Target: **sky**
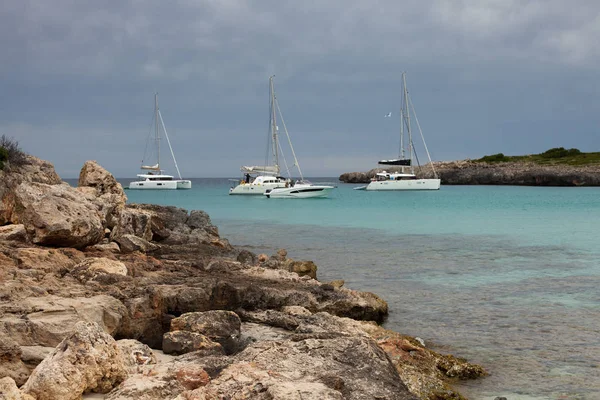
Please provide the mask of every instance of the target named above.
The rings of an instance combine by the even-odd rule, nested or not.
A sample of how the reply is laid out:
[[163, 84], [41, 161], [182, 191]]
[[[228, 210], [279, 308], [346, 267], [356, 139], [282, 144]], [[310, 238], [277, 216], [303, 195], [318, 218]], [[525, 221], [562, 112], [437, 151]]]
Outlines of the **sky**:
[[[405, 70], [410, 95], [433, 160], [444, 161], [478, 157], [501, 152], [508, 155], [538, 153], [553, 147], [577, 148], [583, 151], [600, 151], [600, 3], [596, 0], [321, 0], [290, 1], [266, 0], [103, 0], [4, 0], [0, 12], [0, 133], [16, 139], [24, 151], [52, 162], [63, 179], [77, 177], [85, 160], [96, 160], [120, 179], [136, 176], [152, 126], [155, 92], [159, 93], [160, 108], [181, 173], [185, 177], [239, 177], [241, 165], [263, 165], [267, 146], [269, 118], [268, 77], [273, 74], [278, 101], [304, 176], [336, 176], [344, 172], [363, 171], [376, 167], [377, 160], [398, 157], [400, 120], [401, 76]], [[415, 143], [421, 163], [427, 159], [419, 143]], [[174, 175], [173, 165], [166, 162], [162, 166]]]

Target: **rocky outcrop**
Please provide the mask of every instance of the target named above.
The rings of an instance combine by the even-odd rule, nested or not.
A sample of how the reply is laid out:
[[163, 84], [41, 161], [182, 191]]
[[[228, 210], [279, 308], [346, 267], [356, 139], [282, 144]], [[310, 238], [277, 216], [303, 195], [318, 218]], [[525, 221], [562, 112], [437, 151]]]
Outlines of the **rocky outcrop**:
[[2, 202], [0, 236], [0, 374], [0, 394], [21, 398], [75, 398], [88, 391], [108, 392], [106, 399], [179, 399], [212, 398], [233, 392], [253, 398], [383, 398], [394, 399], [433, 398], [460, 398], [446, 383], [451, 379], [476, 377], [484, 373], [480, 367], [430, 351], [413, 339], [379, 328], [388, 313], [387, 303], [374, 294], [347, 289], [341, 280], [323, 284], [317, 280], [317, 265], [311, 261], [292, 260], [283, 249], [270, 257], [235, 248], [220, 236], [207, 213], [157, 205], [125, 204], [124, 194], [112, 176], [93, 161], [83, 167], [77, 190], [31, 172], [27, 177], [11, 176], [0, 183]]
[[125, 379], [127, 375], [121, 353], [114, 339], [109, 335], [98, 325], [94, 323], [79, 322], [74, 327], [73, 333], [66, 337], [47, 358], [38, 365], [21, 390], [25, 393], [33, 396], [38, 400], [73, 400], [80, 399], [82, 394], [87, 392], [106, 393]]
[[[477, 162], [469, 160], [447, 162], [434, 162], [433, 165], [443, 185], [510, 185], [533, 186], [600, 186], [600, 165], [579, 166], [559, 165], [544, 165], [527, 162], [507, 162], [497, 163]], [[351, 172], [340, 175], [339, 180], [346, 183], [368, 183], [375, 174], [384, 170], [392, 173], [401, 170], [397, 167], [371, 169], [367, 172]], [[433, 178], [433, 172], [429, 164], [417, 169], [417, 176], [423, 178]]]

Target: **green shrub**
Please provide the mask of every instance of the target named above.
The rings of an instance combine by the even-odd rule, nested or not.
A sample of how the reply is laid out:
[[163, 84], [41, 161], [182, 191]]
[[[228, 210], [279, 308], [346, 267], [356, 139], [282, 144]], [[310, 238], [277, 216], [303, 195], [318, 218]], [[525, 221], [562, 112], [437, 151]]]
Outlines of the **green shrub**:
[[4, 162], [8, 160], [8, 150], [3, 147], [0, 147], [0, 170], [3, 170], [4, 168]]
[[496, 153], [498, 154], [491, 155], [487, 155], [476, 161], [485, 162], [506, 162], [510, 160], [510, 158], [506, 156], [502, 153]]
[[568, 150], [563, 147], [559, 147], [557, 148], [552, 148], [539, 155], [543, 157], [544, 158], [553, 159], [557, 158], [561, 158], [571, 156], [575, 156], [581, 154], [581, 151], [575, 148], [568, 149]]
[[0, 169], [3, 169], [7, 160], [10, 165], [16, 167], [22, 165], [26, 162], [27, 158], [26, 154], [20, 148], [17, 141], [4, 135], [0, 136]]

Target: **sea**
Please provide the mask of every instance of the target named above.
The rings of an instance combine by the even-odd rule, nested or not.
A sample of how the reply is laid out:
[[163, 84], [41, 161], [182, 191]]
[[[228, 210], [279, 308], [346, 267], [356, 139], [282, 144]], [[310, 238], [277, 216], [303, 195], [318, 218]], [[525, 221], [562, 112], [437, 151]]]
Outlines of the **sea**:
[[[262, 196], [229, 196], [228, 191], [233, 182], [226, 179], [193, 179], [193, 189], [178, 191], [126, 191], [130, 203], [152, 203], [206, 211], [222, 236], [235, 245], [259, 253], [272, 254], [284, 247], [291, 258], [314, 261], [318, 266], [318, 278], [322, 281], [344, 279], [346, 287], [376, 293], [388, 302], [390, 312], [384, 327], [425, 340], [427, 346], [439, 352], [452, 354], [483, 366], [489, 373], [488, 377], [459, 383], [455, 387], [469, 399], [491, 400], [502, 396], [509, 400], [572, 399], [600, 399], [600, 188], [573, 187], [444, 186], [438, 191], [372, 192], [352, 190], [358, 185], [340, 183], [336, 178], [313, 178], [313, 182], [330, 182], [338, 186], [328, 199], [269, 199]], [[129, 180], [119, 180], [126, 186]]]

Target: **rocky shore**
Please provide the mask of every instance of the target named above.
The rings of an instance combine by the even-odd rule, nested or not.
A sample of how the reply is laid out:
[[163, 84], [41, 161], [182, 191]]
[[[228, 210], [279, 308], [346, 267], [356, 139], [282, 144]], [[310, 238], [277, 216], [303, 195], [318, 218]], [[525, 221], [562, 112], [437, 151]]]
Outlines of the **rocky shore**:
[[[469, 160], [441, 162], [432, 163], [443, 185], [510, 185], [533, 186], [600, 186], [600, 165], [575, 166], [563, 165], [542, 165], [529, 162], [509, 162], [495, 163], [477, 162]], [[375, 168], [367, 172], [351, 172], [340, 175], [339, 180], [346, 183], [369, 183], [376, 173], [384, 170], [398, 172], [400, 167]], [[416, 174], [421, 178], [433, 178], [432, 167], [428, 164], [419, 169]]]
[[457, 379], [470, 379], [486, 375], [482, 368], [455, 357], [434, 352], [417, 339], [381, 328], [388, 311], [386, 302], [374, 294], [345, 288], [343, 281], [319, 282], [315, 263], [290, 259], [284, 249], [270, 256], [237, 249], [221, 236], [205, 212], [153, 205], [129, 204], [123, 189], [110, 173], [92, 160], [84, 163], [76, 189], [63, 182], [49, 163], [30, 156], [23, 166], [0, 170], [0, 399], [20, 400], [73, 400], [99, 393], [93, 398], [170, 400], [225, 399], [463, 399], [450, 385]]

